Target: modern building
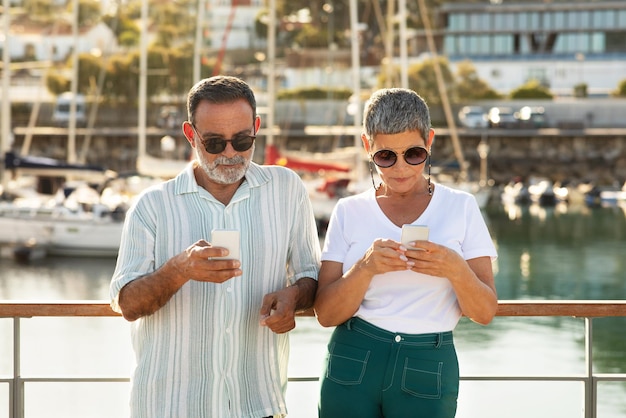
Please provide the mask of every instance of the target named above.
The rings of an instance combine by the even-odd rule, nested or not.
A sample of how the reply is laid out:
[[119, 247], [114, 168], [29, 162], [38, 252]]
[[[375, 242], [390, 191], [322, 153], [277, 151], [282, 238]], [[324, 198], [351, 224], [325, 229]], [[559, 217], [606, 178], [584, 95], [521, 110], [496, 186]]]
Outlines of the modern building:
[[[626, 1], [548, 2], [523, 2], [511, 3], [497, 0], [492, 2], [443, 5], [438, 12], [436, 27], [440, 28], [434, 32], [439, 54], [447, 56], [453, 68], [459, 61], [470, 60], [474, 65], [480, 77], [501, 93], [506, 93], [532, 79], [538, 79], [558, 95], [572, 96], [576, 85], [587, 84], [589, 96], [604, 96], [616, 89], [620, 81], [626, 79]], [[417, 38], [418, 45], [426, 45], [425, 35], [423, 31]]]
[[259, 43], [255, 31], [255, 21], [259, 12], [265, 8], [266, 0], [204, 0], [206, 7], [207, 44], [212, 49], [219, 49], [223, 48], [227, 50], [236, 49], [244, 49], [254, 47]]

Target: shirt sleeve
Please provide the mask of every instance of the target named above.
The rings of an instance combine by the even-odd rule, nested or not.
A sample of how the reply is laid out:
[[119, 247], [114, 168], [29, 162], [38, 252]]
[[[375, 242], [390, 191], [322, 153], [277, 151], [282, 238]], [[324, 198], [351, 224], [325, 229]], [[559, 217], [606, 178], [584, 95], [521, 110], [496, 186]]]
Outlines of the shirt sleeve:
[[294, 177], [291, 190], [294, 193], [286, 195], [295, 202], [293, 209], [294, 211], [294, 221], [290, 230], [290, 240], [288, 254], [288, 280], [292, 284], [301, 278], [307, 277], [317, 280], [319, 271], [321, 252], [320, 242], [312, 206], [308, 193], [301, 179], [294, 172]]
[[110, 286], [111, 308], [117, 312], [121, 312], [118, 301], [119, 293], [124, 286], [130, 282], [155, 269], [154, 254], [155, 232], [154, 222], [147, 211], [149, 195], [143, 195], [127, 213], [120, 244], [116, 265]]

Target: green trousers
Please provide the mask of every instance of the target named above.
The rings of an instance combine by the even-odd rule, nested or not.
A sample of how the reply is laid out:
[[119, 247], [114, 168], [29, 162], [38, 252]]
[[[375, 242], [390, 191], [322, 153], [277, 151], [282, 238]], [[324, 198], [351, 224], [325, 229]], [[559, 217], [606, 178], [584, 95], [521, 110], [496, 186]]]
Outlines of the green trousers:
[[319, 418], [399, 418], [403, 417], [450, 418], [455, 417], [459, 384], [459, 368], [452, 332], [425, 334], [406, 334], [389, 332], [358, 318], [352, 318], [335, 329], [329, 342], [324, 372], [322, 376], [319, 409]]

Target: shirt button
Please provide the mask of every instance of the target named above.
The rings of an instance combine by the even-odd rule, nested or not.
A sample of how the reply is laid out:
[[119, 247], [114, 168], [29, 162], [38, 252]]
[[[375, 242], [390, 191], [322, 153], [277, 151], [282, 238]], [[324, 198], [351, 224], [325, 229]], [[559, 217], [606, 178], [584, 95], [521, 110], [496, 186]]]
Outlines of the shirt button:
[[402, 337], [398, 335], [395, 337], [395, 342], [400, 342], [402, 339]]
[[228, 291], [226, 292], [230, 292], [228, 293], [232, 292], [232, 287], [228, 287], [226, 290]]
[[231, 332], [230, 328], [228, 328], [225, 330], [226, 334], [230, 334]]

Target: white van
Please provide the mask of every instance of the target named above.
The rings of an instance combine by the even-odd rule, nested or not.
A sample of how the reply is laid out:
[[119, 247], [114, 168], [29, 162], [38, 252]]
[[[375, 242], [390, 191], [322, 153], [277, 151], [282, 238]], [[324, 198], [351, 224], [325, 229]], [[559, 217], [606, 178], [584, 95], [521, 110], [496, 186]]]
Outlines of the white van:
[[[70, 120], [70, 112], [71, 104], [74, 99], [72, 92], [64, 92], [57, 99], [54, 108], [52, 118], [53, 123], [58, 126], [69, 126]], [[76, 126], [85, 126], [87, 118], [86, 113], [86, 101], [85, 96], [81, 94], [77, 94], [75, 98], [76, 104]]]

